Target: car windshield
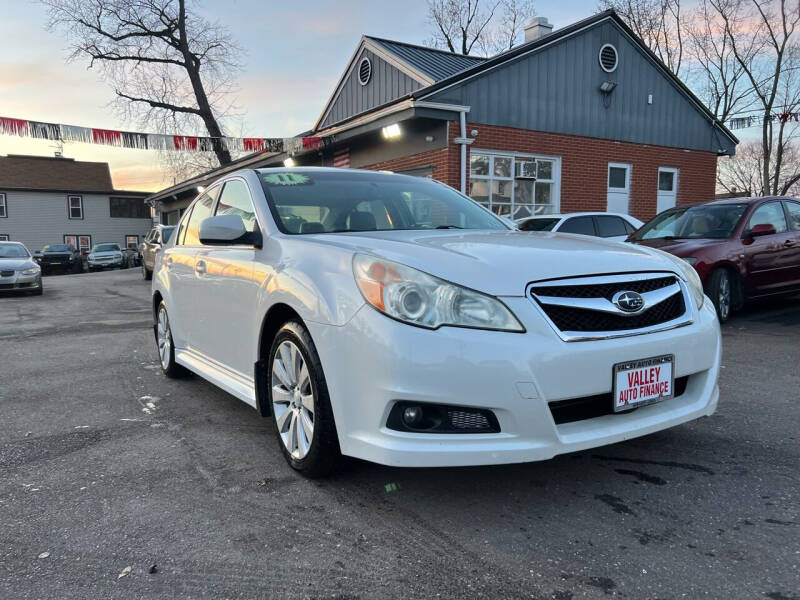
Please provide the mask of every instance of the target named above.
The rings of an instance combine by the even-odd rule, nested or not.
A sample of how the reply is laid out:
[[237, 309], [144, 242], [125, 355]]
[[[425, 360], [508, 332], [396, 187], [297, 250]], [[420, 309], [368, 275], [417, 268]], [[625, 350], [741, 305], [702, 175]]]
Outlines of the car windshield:
[[747, 208], [747, 204], [709, 204], [682, 208], [673, 209], [658, 215], [631, 236], [630, 240], [667, 239], [723, 239], [730, 236], [741, 219]]
[[553, 227], [557, 224], [560, 219], [558, 218], [539, 218], [535, 219], [530, 219], [518, 225], [521, 231], [552, 231]]
[[44, 252], [71, 252], [71, 248], [67, 245], [52, 244], [50, 245], [45, 245], [42, 250]]
[[19, 244], [0, 244], [0, 258], [26, 258], [30, 256], [26, 248]]
[[288, 170], [284, 171], [260, 171], [259, 175], [271, 210], [279, 227], [285, 233], [298, 234], [369, 231], [452, 229], [508, 230], [508, 226], [476, 203], [445, 186], [423, 178], [375, 172], [321, 171]]
[[171, 235], [175, 229], [175, 227], [164, 227], [162, 230], [162, 243], [166, 243], [170, 240]]
[[92, 249], [92, 252], [103, 252], [120, 251], [120, 246], [117, 244], [113, 244], [107, 243], [105, 244], [95, 244]]

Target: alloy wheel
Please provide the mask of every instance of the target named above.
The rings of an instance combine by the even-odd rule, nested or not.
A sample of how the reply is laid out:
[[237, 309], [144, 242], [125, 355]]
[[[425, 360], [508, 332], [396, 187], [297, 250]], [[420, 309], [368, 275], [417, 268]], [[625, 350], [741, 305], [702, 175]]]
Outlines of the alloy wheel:
[[313, 440], [315, 403], [308, 368], [300, 350], [292, 341], [286, 340], [279, 345], [272, 362], [272, 372], [271, 383], [273, 412], [280, 436], [286, 449], [294, 459], [300, 460], [308, 454]]
[[726, 272], [720, 279], [718, 293], [718, 306], [721, 320], [723, 320], [727, 318], [730, 311], [731, 297], [730, 279]]
[[157, 337], [158, 349], [162, 368], [166, 370], [169, 369], [171, 349], [171, 337], [169, 323], [166, 310], [163, 306], [159, 309], [157, 321]]

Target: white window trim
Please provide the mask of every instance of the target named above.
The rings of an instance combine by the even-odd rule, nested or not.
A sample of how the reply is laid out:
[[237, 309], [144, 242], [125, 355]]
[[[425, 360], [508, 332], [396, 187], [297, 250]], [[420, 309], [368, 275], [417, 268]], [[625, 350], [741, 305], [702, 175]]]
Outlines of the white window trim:
[[[552, 197], [553, 213], [556, 214], [560, 212], [561, 172], [561, 157], [553, 155], [529, 153], [505, 150], [496, 150], [480, 148], [470, 148], [470, 160], [473, 153], [480, 154], [484, 154], [506, 158], [511, 158], [511, 177], [494, 176], [490, 174], [486, 175], [474, 175], [468, 171], [468, 179], [487, 180], [513, 181], [514, 177], [516, 158], [537, 159], [553, 161], [553, 170], [552, 179], [542, 181], [552, 183]], [[514, 195], [514, 187], [512, 184], [511, 189], [511, 202], [512, 206], [516, 206]], [[470, 170], [470, 165], [467, 163], [466, 169]], [[491, 205], [491, 189], [490, 191], [490, 207]]]
[[[68, 195], [67, 197], [68, 219], [73, 220], [84, 220], [84, 214], [83, 197], [80, 195], [76, 195]], [[80, 217], [72, 217], [72, 199], [75, 198], [79, 199]]]
[[5, 193], [0, 193], [0, 207], [2, 210], [0, 213], [0, 218], [8, 218], [7, 201], [7, 197]]
[[[677, 197], [679, 186], [679, 168], [673, 167], [659, 166], [658, 171], [658, 177], [656, 183], [656, 189], [657, 193], [670, 193], [675, 195], [677, 203]], [[659, 186], [660, 180], [660, 176], [661, 172], [670, 172], [674, 174], [673, 183], [673, 189], [669, 191], [665, 190], [660, 190]]]
[[0, 241], [10, 241], [10, 237], [9, 234], [0, 234]]
[[[632, 174], [632, 164], [628, 163], [608, 162], [606, 182], [607, 184], [607, 191], [614, 193], [630, 193]], [[610, 168], [626, 168], [626, 184], [624, 188], [612, 187], [610, 185]]]

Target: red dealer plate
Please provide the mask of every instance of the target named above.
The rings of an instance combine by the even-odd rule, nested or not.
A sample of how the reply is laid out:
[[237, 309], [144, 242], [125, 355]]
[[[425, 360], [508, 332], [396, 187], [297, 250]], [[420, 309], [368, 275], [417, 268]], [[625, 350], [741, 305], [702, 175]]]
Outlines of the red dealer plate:
[[613, 407], [614, 413], [672, 398], [674, 394], [674, 354], [615, 364], [613, 370]]

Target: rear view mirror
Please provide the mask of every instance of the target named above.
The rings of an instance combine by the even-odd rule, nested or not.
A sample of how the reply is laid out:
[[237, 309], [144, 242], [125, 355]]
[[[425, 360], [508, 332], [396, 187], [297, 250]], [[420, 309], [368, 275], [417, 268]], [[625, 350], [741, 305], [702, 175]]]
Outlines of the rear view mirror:
[[777, 229], [772, 224], [762, 223], [763, 224], [758, 224], [752, 227], [749, 232], [750, 237], [756, 237], [775, 234]]
[[248, 232], [241, 217], [237, 215], [217, 215], [203, 220], [200, 225], [199, 239], [202, 244], [209, 245], [236, 245], [240, 244], [251, 245], [260, 248], [262, 244], [261, 232]]

